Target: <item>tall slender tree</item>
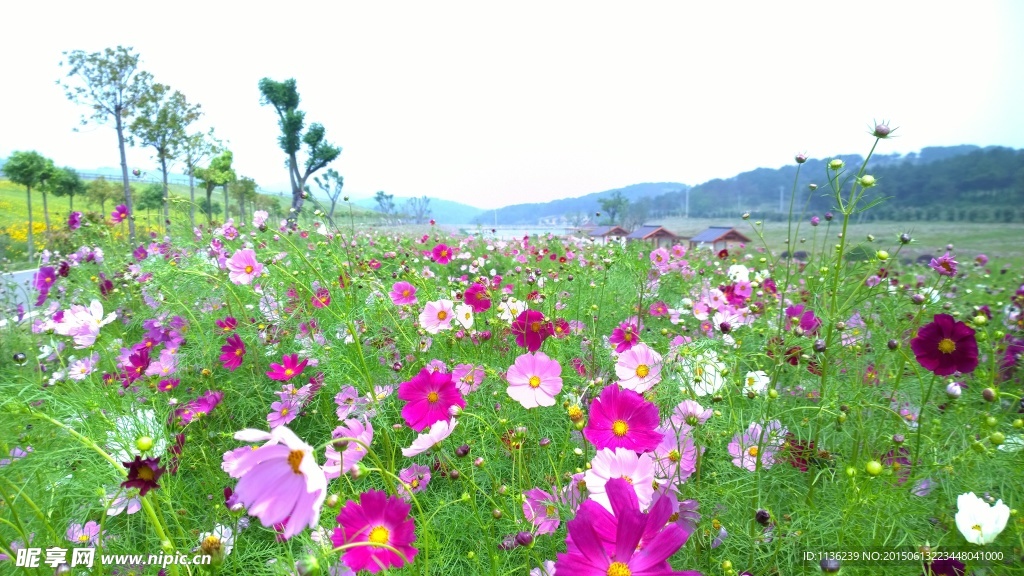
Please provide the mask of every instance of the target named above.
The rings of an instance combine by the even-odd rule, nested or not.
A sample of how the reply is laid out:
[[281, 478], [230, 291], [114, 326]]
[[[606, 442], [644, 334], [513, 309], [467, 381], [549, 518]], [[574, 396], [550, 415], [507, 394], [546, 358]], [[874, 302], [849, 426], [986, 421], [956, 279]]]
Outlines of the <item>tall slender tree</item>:
[[[118, 140], [125, 202], [130, 214], [132, 210], [131, 195], [125, 149], [125, 123], [136, 115], [139, 107], [152, 89], [153, 79], [152, 74], [138, 69], [139, 55], [130, 47], [117, 46], [100, 52], [89, 53], [79, 50], [63, 53], [66, 59], [59, 64], [69, 67], [66, 79], [70, 82], [60, 83], [71, 101], [88, 106], [92, 110], [88, 117], [83, 115], [81, 121], [84, 126], [90, 120], [103, 124], [113, 116]], [[135, 237], [135, 225], [130, 215], [129, 220], [129, 238], [132, 243]]]
[[73, 200], [76, 195], [83, 195], [86, 190], [85, 184], [77, 172], [73, 168], [65, 167], [55, 171], [54, 175], [50, 180], [47, 185], [54, 196], [61, 197], [67, 196], [69, 199], [69, 211], [74, 211]]
[[[289, 221], [294, 225], [302, 209], [306, 188], [306, 182], [314, 173], [326, 166], [340, 155], [341, 150], [325, 140], [325, 129], [320, 123], [313, 123], [305, 130], [305, 113], [297, 109], [300, 99], [294, 78], [279, 83], [266, 77], [259, 81], [259, 88], [262, 95], [262, 104], [271, 104], [278, 114], [281, 133], [279, 137], [279, 145], [286, 155], [292, 192], [292, 200]], [[297, 156], [305, 143], [305, 160], [301, 165]]]
[[163, 188], [163, 212], [165, 229], [170, 225], [169, 206], [168, 163], [179, 157], [186, 140], [188, 127], [202, 116], [200, 105], [190, 105], [183, 94], [162, 84], [155, 84], [139, 106], [138, 115], [130, 127], [133, 137], [138, 139], [142, 145], [154, 148], [161, 169]]
[[240, 221], [244, 221], [247, 213], [246, 208], [246, 202], [254, 203], [257, 193], [257, 186], [255, 180], [248, 177], [242, 176], [228, 185], [231, 196], [235, 198], [238, 203], [239, 209]]
[[49, 159], [34, 151], [17, 151], [12, 153], [2, 168], [4, 175], [13, 182], [26, 187], [28, 210], [27, 255], [30, 262], [34, 259], [33, 217], [31, 198], [32, 188], [42, 188], [53, 175], [54, 169], [53, 162]]
[[185, 164], [185, 174], [189, 177], [190, 199], [190, 224], [195, 227], [195, 212], [197, 204], [195, 198], [195, 185], [196, 171], [204, 160], [209, 156], [217, 152], [217, 142], [213, 135], [213, 131], [211, 128], [208, 133], [198, 132], [187, 135], [182, 144], [181, 157]]
[[344, 183], [344, 179], [335, 169], [327, 169], [322, 178], [319, 176], [314, 177], [314, 181], [327, 195], [331, 202], [328, 220], [333, 227], [334, 225], [333, 217], [335, 210], [336, 204], [341, 194]]
[[236, 176], [232, 167], [233, 155], [231, 151], [225, 150], [219, 155], [211, 159], [209, 166], [205, 168], [196, 168], [195, 177], [199, 179], [206, 191], [205, 212], [208, 218], [208, 223], [212, 224], [213, 207], [212, 195], [217, 186], [225, 186], [230, 182], [235, 180]]

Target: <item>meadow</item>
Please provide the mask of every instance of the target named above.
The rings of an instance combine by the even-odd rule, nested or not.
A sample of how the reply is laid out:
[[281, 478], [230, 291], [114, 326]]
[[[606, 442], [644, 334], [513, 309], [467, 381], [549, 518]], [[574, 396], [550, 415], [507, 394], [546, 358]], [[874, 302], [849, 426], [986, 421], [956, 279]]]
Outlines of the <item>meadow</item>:
[[[1020, 354], [1024, 349], [1024, 282], [1017, 226], [854, 224], [871, 167], [836, 164], [831, 169], [835, 220], [810, 227], [808, 215], [794, 215], [793, 225], [764, 224], [763, 239], [728, 253], [549, 236], [506, 241], [448, 233], [436, 226], [404, 231], [311, 219], [295, 225], [257, 213], [242, 220], [127, 245], [111, 215], [67, 233], [72, 248], [49, 256], [36, 278], [42, 315], [6, 327], [0, 338], [0, 573], [91, 573], [74, 563], [73, 548], [94, 549], [93, 574], [360, 574], [585, 576], [859, 574], [1024, 575], [1024, 482], [1024, 410]], [[720, 222], [659, 222], [685, 236]], [[782, 251], [797, 245], [810, 253], [806, 263], [781, 258]], [[130, 555], [183, 559], [158, 567]], [[15, 568], [34, 549], [38, 566]], [[927, 264], [904, 259], [930, 253]]]

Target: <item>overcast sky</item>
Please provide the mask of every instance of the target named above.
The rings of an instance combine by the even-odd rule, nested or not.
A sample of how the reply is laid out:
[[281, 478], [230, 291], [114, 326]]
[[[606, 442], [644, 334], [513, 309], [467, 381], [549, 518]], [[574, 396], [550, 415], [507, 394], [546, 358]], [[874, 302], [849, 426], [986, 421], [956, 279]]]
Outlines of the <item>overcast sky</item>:
[[[85, 108], [68, 102], [58, 84], [63, 50], [132, 46], [142, 57], [142, 67], [204, 108], [203, 126], [212, 126], [234, 152], [237, 170], [271, 191], [288, 189], [274, 109], [260, 106], [258, 80], [296, 78], [307, 120], [324, 124], [329, 140], [344, 149], [334, 166], [345, 178], [345, 190], [354, 197], [372, 196], [378, 189], [397, 196], [428, 195], [487, 208], [584, 194], [642, 182], [673, 181], [693, 184], [759, 167], [784, 166], [800, 151], [814, 157], [868, 151], [873, 120], [890, 120], [899, 138], [883, 143], [879, 152], [912, 152], [926, 146], [962, 144], [1024, 146], [1024, 2], [1000, 1], [614, 2], [444, 2], [282, 2], [274, 4], [206, 1], [104, 3], [88, 0], [73, 2], [16, 2], [5, 6], [0, 44], [0, 158], [15, 150], [35, 149], [62, 164], [84, 169], [119, 165], [112, 124], [75, 128]], [[156, 173], [150, 151], [140, 148], [129, 152], [129, 167]]]

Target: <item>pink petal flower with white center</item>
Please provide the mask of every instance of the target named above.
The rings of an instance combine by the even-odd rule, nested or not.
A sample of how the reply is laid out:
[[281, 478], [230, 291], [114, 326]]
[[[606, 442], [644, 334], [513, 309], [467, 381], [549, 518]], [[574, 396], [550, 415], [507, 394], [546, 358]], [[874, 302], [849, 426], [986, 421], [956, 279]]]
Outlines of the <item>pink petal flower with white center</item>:
[[419, 316], [419, 322], [425, 331], [432, 334], [436, 334], [443, 330], [450, 330], [455, 319], [455, 314], [453, 310], [453, 301], [443, 299], [438, 301], [428, 302]]
[[230, 259], [227, 260], [226, 265], [229, 271], [229, 279], [234, 283], [240, 285], [246, 285], [251, 284], [253, 280], [261, 275], [263, 271], [263, 265], [257, 259], [255, 253], [252, 249], [243, 249], [235, 252]]
[[562, 390], [561, 368], [560, 364], [540, 351], [520, 355], [508, 370], [507, 377], [509, 384], [507, 391], [510, 397], [519, 402], [523, 407], [528, 409], [540, 406], [553, 406], [555, 402], [555, 396]]
[[283, 524], [282, 537], [287, 540], [300, 532], [306, 526], [314, 529], [319, 521], [320, 512], [327, 493], [327, 480], [322, 469], [317, 465], [312, 448], [285, 426], [280, 426], [268, 433], [260, 430], [245, 429], [235, 434], [236, 439], [250, 442], [266, 441], [263, 445], [238, 457], [229, 473], [232, 477], [239, 478], [234, 494], [237, 501], [247, 508], [248, 514], [259, 518], [264, 527], [270, 528], [277, 524]]
[[584, 477], [590, 498], [611, 511], [611, 505], [604, 486], [611, 478], [624, 478], [631, 484], [636, 492], [641, 508], [645, 509], [651, 504], [654, 492], [654, 459], [649, 453], [638, 456], [634, 451], [618, 447], [614, 451], [606, 448], [598, 452], [592, 461], [592, 468], [586, 471]]
[[645, 392], [661, 381], [662, 356], [645, 344], [641, 343], [635, 345], [620, 355], [615, 367], [616, 374], [622, 387], [640, 393]]
[[428, 431], [417, 436], [410, 447], [401, 449], [404, 457], [412, 457], [427, 451], [439, 444], [451, 434], [457, 424], [457, 420], [453, 418], [450, 420], [440, 420], [431, 425]]

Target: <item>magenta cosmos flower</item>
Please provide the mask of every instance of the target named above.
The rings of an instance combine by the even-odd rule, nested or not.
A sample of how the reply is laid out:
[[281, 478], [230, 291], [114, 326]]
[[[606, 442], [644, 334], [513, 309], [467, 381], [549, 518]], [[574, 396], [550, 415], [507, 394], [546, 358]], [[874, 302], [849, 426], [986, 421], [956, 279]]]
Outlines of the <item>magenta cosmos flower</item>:
[[394, 284], [389, 295], [394, 305], [411, 305], [417, 303], [416, 292], [416, 288], [407, 281], [401, 281]]
[[512, 324], [511, 328], [516, 337], [516, 344], [532, 352], [539, 350], [543, 341], [553, 334], [553, 327], [551, 322], [547, 321], [541, 311], [527, 310], [518, 315]]
[[123, 222], [129, 215], [127, 207], [122, 204], [116, 206], [114, 210], [111, 214], [112, 221], [116, 224]]
[[639, 335], [640, 326], [631, 319], [622, 323], [614, 330], [609, 338], [609, 344], [615, 346], [616, 353], [622, 353], [630, 349], [640, 342]]
[[658, 431], [659, 416], [657, 407], [632, 390], [621, 389], [614, 383], [605, 387], [598, 398], [592, 401], [590, 407], [590, 418], [583, 432], [584, 437], [599, 450], [607, 448], [625, 448], [639, 453], [654, 450], [663, 439], [663, 434]]
[[929, 264], [930, 267], [936, 271], [939, 275], [946, 276], [955, 276], [957, 272], [957, 268], [958, 262], [956, 262], [951, 254], [947, 251], [944, 255], [938, 258], [932, 258]]
[[609, 498], [606, 492], [606, 484], [611, 478], [625, 478], [632, 486], [642, 507], [646, 508], [651, 504], [654, 492], [653, 484], [654, 478], [654, 461], [650, 454], [637, 455], [634, 451], [620, 447], [615, 449], [603, 449], [597, 452], [591, 463], [591, 468], [585, 472], [584, 479], [590, 499], [595, 501], [611, 511]]
[[[344, 551], [342, 558], [343, 563], [354, 571], [366, 570], [374, 574], [384, 569], [400, 567], [413, 560], [419, 551], [410, 545], [415, 541], [415, 523], [409, 516], [411, 506], [400, 498], [388, 496], [383, 491], [371, 490], [360, 495], [360, 502], [348, 501], [337, 517], [340, 526], [336, 528], [331, 538], [335, 547], [361, 543], [370, 544], [353, 546]], [[400, 553], [381, 547], [385, 545], [395, 549]]]
[[510, 397], [519, 402], [523, 407], [528, 409], [540, 406], [553, 406], [555, 402], [555, 396], [562, 390], [561, 368], [560, 364], [542, 352], [536, 352], [520, 355], [508, 370], [507, 377], [509, 384], [507, 391]]
[[473, 283], [465, 292], [463, 298], [465, 303], [471, 307], [474, 313], [479, 314], [491, 308], [491, 300], [487, 288], [483, 285], [479, 283]]
[[308, 363], [308, 359], [304, 359], [300, 362], [297, 354], [283, 355], [282, 360], [282, 364], [270, 363], [270, 369], [266, 374], [270, 379], [281, 381], [286, 381], [296, 376], [300, 375]]
[[698, 571], [674, 571], [666, 561], [687, 542], [689, 534], [675, 522], [668, 523], [673, 512], [671, 502], [665, 498], [660, 498], [647, 514], [642, 512], [640, 504], [627, 481], [616, 479], [608, 482], [611, 513], [590, 501], [583, 503], [574, 520], [568, 522], [568, 539], [567, 551], [558, 555], [555, 569], [557, 574], [570, 573], [576, 576], [701, 576]]
[[661, 381], [661, 366], [662, 356], [645, 344], [639, 343], [620, 355], [616, 364], [615, 369], [620, 384], [625, 388], [642, 394]]
[[537, 535], [555, 533], [560, 523], [559, 514], [555, 504], [559, 501], [553, 494], [537, 488], [533, 488], [522, 493], [525, 499], [523, 506], [524, 518], [535, 526]]
[[449, 409], [454, 405], [464, 408], [466, 403], [452, 379], [451, 374], [440, 372], [431, 372], [424, 367], [412, 380], [401, 383], [398, 392], [398, 397], [407, 402], [402, 410], [402, 416], [413, 430], [419, 432], [439, 421], [450, 419]]
[[445, 265], [451, 262], [454, 250], [450, 247], [442, 243], [435, 246], [432, 251], [433, 260], [439, 264]]
[[306, 526], [313, 528], [318, 524], [321, 508], [326, 496], [327, 479], [315, 460], [313, 448], [301, 440], [285, 425], [268, 432], [251, 429], [242, 430], [235, 434], [236, 439], [248, 442], [266, 441], [263, 445], [240, 455], [225, 452], [225, 464], [228, 464], [227, 455], [238, 456], [225, 469], [232, 478], [240, 478], [233, 494], [236, 500], [247, 508], [249, 514], [258, 518], [265, 528], [284, 523], [282, 537], [286, 540], [297, 534]]
[[978, 365], [978, 348], [974, 330], [962, 322], [956, 321], [952, 316], [945, 314], [936, 314], [932, 322], [921, 327], [916, 337], [911, 340], [911, 347], [919, 363], [924, 367], [938, 376], [948, 376], [956, 372], [965, 373], [973, 372]]
[[226, 264], [229, 271], [229, 278], [234, 284], [243, 285], [247, 285], [262, 274], [263, 266], [256, 258], [255, 252], [250, 249], [242, 249], [235, 252], [230, 259], [227, 260]]
[[227, 338], [227, 343], [221, 349], [223, 353], [219, 358], [222, 362], [224, 367], [230, 371], [234, 371], [241, 366], [246, 351], [246, 347], [240, 337], [236, 334], [233, 334]]

